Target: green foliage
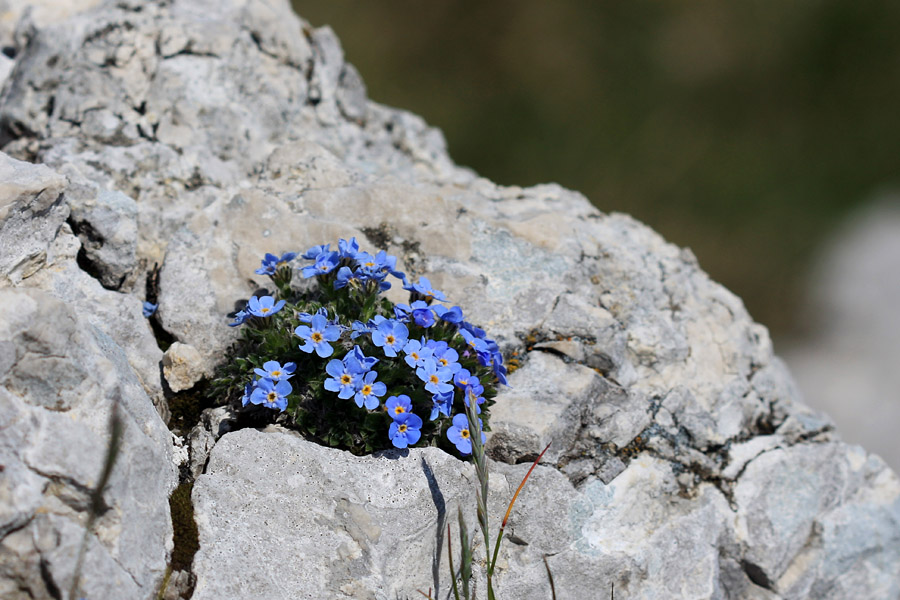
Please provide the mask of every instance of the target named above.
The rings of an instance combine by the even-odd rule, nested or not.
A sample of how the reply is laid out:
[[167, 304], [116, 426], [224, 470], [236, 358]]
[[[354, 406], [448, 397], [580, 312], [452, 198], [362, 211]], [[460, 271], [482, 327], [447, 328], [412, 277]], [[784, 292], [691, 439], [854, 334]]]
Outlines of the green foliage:
[[[408, 339], [435, 344], [443, 342], [456, 352], [458, 366], [478, 378], [483, 389], [479, 399], [484, 428], [489, 428], [490, 409], [496, 395], [494, 383], [498, 369], [505, 373], [499, 352], [475, 352], [460, 333], [460, 323], [443, 320], [436, 314], [441, 311], [430, 305], [424, 310], [432, 311], [433, 323], [420, 323], [413, 319], [410, 310], [395, 312], [395, 305], [381, 294], [380, 280], [339, 280], [340, 269], [358, 266], [355, 259], [344, 256], [327, 272], [317, 275], [317, 286], [302, 293], [291, 286], [291, 269], [282, 267], [272, 279], [275, 286], [274, 301], [286, 303], [267, 317], [251, 316], [242, 310], [236, 318], [241, 324], [240, 336], [208, 387], [207, 394], [215, 403], [232, 405], [241, 418], [258, 425], [274, 421], [299, 431], [309, 440], [362, 455], [398, 446], [388, 434], [396, 418], [387, 412], [384, 402], [392, 396], [408, 396], [414, 414], [422, 420], [417, 446], [433, 445], [455, 452], [454, 446], [445, 439], [450, 417], [465, 411], [464, 390], [458, 386], [453, 387], [452, 400], [439, 412], [435, 407], [434, 392], [425, 389], [425, 382], [407, 362], [404, 352], [398, 350], [393, 358], [374, 340], [377, 324], [385, 320], [402, 325], [408, 333]], [[329, 362], [344, 361], [356, 353], [379, 359], [371, 368], [385, 389], [376, 407], [361, 407], [354, 397], [344, 398], [326, 388], [326, 380], [333, 378], [325, 371]], [[277, 412], [272, 405], [251, 401], [259, 373], [269, 361], [295, 365], [283, 412]], [[298, 328], [308, 330], [316, 314], [324, 315], [328, 328], [340, 329], [340, 336], [314, 352], [298, 332]], [[410, 297], [423, 307], [433, 299], [413, 290]]]

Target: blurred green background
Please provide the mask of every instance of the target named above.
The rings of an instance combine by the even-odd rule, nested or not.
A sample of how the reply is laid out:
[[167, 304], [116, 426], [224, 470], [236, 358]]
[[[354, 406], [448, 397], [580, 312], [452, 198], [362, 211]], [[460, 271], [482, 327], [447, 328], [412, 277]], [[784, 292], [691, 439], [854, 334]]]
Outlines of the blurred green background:
[[754, 318], [770, 327], [776, 339], [797, 334], [802, 320], [798, 314], [806, 269], [817, 245], [853, 207], [900, 183], [900, 2], [884, 0], [611, 1], [547, 0], [405, 0], [357, 2], [294, 0], [295, 10], [315, 26], [330, 24], [341, 38], [347, 58], [363, 75], [371, 100], [411, 110], [443, 130], [454, 160], [501, 184], [528, 185], [552, 181], [585, 194], [600, 210], [630, 213], [679, 245], [692, 247], [706, 272], [742, 297]]

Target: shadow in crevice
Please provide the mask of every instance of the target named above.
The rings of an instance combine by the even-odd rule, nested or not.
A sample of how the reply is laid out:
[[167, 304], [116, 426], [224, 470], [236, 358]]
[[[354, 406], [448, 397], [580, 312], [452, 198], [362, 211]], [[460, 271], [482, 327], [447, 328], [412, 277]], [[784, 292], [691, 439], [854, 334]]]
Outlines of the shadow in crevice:
[[433, 472], [424, 457], [421, 460], [422, 468], [428, 483], [430, 493], [437, 510], [436, 539], [436, 545], [432, 563], [432, 573], [435, 589], [435, 598], [439, 597], [440, 589], [440, 562], [444, 539], [444, 531], [446, 524], [446, 503]]

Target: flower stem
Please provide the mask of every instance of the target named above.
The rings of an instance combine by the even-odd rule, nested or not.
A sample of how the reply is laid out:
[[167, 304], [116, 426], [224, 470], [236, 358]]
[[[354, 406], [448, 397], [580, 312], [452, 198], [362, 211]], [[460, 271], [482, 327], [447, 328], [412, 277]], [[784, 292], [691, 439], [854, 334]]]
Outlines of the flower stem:
[[535, 460], [518, 487], [509, 505], [501, 525], [497, 538], [492, 559], [488, 564], [488, 578], [490, 579], [496, 564], [500, 543], [511, 513], [513, 507], [519, 494], [533, 471], [551, 444], [549, 442]]

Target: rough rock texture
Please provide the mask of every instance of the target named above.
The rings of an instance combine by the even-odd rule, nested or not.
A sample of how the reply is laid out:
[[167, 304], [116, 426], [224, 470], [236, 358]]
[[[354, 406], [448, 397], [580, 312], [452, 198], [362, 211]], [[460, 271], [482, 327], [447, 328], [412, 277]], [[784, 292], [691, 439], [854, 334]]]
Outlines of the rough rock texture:
[[130, 368], [122, 350], [108, 336], [78, 316], [74, 308], [38, 289], [1, 289], [0, 303], [6, 309], [0, 313], [0, 477], [0, 597], [14, 599], [59, 597], [60, 589], [67, 594], [75, 569], [76, 556], [83, 538], [90, 493], [97, 484], [106, 456], [113, 403], [119, 404], [124, 427], [121, 451], [103, 496], [105, 506], [88, 541], [81, 588], [87, 598], [152, 598], [166, 568], [167, 552], [171, 550], [171, 530], [167, 498], [177, 480], [170, 454], [170, 436]]
[[192, 346], [175, 341], [165, 352], [162, 360], [163, 374], [171, 390], [177, 392], [190, 389], [204, 376], [201, 367], [201, 357], [199, 352]]
[[[579, 195], [556, 186], [500, 187], [452, 164], [440, 134], [413, 115], [367, 102], [361, 77], [344, 59], [333, 31], [308, 27], [282, 0], [183, 0], [143, 2], [117, 0], [70, 17], [63, 23], [33, 23], [16, 34], [22, 45], [0, 98], [0, 126], [13, 156], [46, 164], [69, 181], [55, 180], [60, 211], [30, 222], [37, 245], [0, 273], [10, 285], [39, 287], [61, 299], [125, 350], [123, 366], [163, 411], [158, 349], [139, 307], [146, 290], [156, 287], [159, 325], [173, 338], [199, 352], [191, 362], [208, 375], [234, 338], [225, 315], [267, 281], [253, 272], [264, 252], [292, 251], [350, 236], [398, 255], [405, 271], [428, 277], [521, 363], [496, 404], [491, 441], [495, 517], [532, 457], [551, 439], [553, 450], [523, 495], [502, 558], [498, 585], [505, 597], [546, 598], [547, 588], [542, 556], [547, 553], [561, 597], [603, 597], [613, 583], [619, 598], [896, 598], [900, 587], [900, 482], [878, 458], [840, 442], [829, 420], [803, 405], [764, 328], [752, 322], [739, 299], [704, 275], [690, 251], [674, 247], [628, 216], [602, 214]], [[437, 585], [446, 594], [446, 571], [438, 556], [442, 522], [461, 503], [471, 516], [473, 479], [470, 467], [433, 449], [362, 458], [312, 445], [284, 432], [223, 431], [220, 419], [209, 415], [188, 437], [187, 470], [199, 478], [193, 491], [201, 545], [193, 566], [197, 598], [393, 598]], [[54, 205], [24, 177], [27, 202]]]

